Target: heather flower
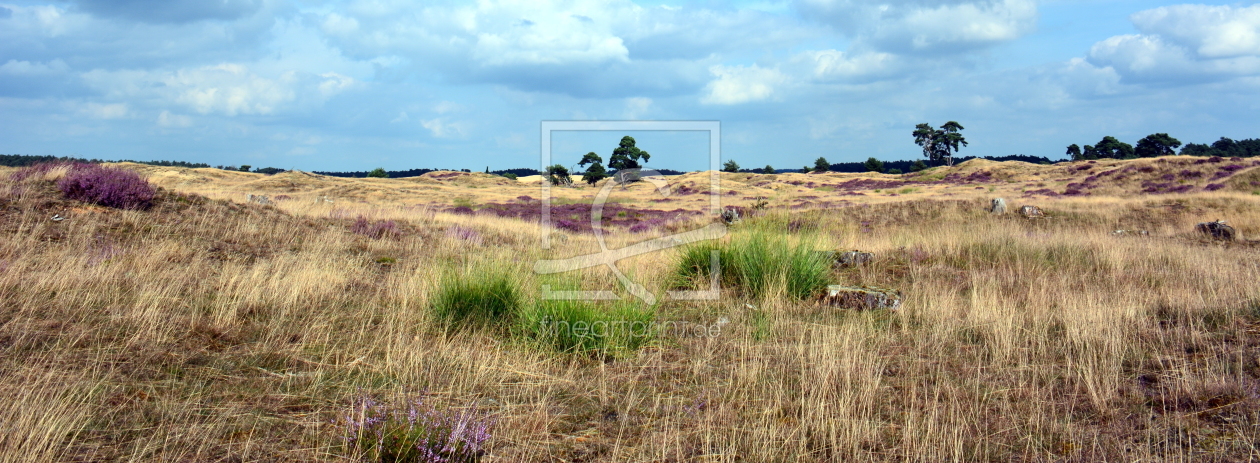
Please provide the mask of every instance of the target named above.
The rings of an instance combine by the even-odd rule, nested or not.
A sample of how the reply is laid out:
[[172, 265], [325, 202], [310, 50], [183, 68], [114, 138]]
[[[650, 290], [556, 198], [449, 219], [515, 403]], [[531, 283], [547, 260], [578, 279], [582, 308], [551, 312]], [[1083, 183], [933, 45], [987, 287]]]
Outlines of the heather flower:
[[401, 231], [397, 229], [397, 225], [393, 220], [375, 222], [369, 221], [365, 216], [359, 215], [351, 227], [351, 231], [358, 234], [374, 239], [379, 239], [387, 237], [395, 237], [401, 234]]
[[1217, 183], [1213, 184], [1209, 184], [1204, 187], [1204, 190], [1209, 191], [1215, 191], [1220, 189], [1225, 188], [1225, 184], [1220, 183]]
[[457, 225], [455, 225], [448, 229], [446, 235], [453, 238], [478, 244], [482, 243], [483, 240], [479, 232], [474, 229], [464, 227]]
[[[108, 207], [123, 209], [146, 209], [152, 205], [152, 201], [156, 196], [156, 189], [137, 173], [127, 170], [105, 167], [94, 164], [70, 163], [66, 175], [57, 182], [58, 188], [67, 198]], [[39, 169], [31, 169], [25, 176], [33, 175]], [[20, 171], [13, 176], [19, 177]]]
[[423, 397], [406, 402], [406, 409], [396, 409], [365, 396], [353, 400], [349, 411], [343, 415], [341, 425], [344, 429], [347, 448], [353, 456], [366, 461], [389, 462], [460, 463], [479, 461], [485, 453], [485, 445], [491, 436], [491, 429], [495, 423], [493, 418], [473, 408], [461, 411], [437, 408], [425, 402]]

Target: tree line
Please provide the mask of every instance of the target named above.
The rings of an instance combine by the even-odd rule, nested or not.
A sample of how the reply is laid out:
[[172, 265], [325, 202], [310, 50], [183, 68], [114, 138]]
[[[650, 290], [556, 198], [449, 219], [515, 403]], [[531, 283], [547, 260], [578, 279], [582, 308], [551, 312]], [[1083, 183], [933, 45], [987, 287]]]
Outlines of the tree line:
[[[1175, 155], [1235, 157], [1251, 157], [1260, 156], [1260, 139], [1246, 139], [1237, 141], [1224, 137], [1209, 145], [1190, 143], [1182, 147], [1182, 142], [1164, 133], [1155, 133], [1140, 139], [1135, 146], [1121, 141], [1111, 136], [1105, 136], [1095, 144], [1082, 147], [1075, 144], [1068, 145], [1066, 153], [1072, 160], [1121, 159], [1129, 159]], [[1180, 153], [1176, 150], [1181, 147]]]
[[0, 155], [0, 166], [13, 167], [26, 167], [34, 164], [48, 162], [78, 162], [95, 164], [117, 162], [127, 162], [157, 166], [195, 168], [209, 168], [210, 164], [200, 163], [191, 163], [183, 161], [166, 161], [162, 160], [148, 161], [122, 160], [114, 161], [98, 159], [89, 159], [70, 157], [60, 157], [44, 155], [13, 155]]

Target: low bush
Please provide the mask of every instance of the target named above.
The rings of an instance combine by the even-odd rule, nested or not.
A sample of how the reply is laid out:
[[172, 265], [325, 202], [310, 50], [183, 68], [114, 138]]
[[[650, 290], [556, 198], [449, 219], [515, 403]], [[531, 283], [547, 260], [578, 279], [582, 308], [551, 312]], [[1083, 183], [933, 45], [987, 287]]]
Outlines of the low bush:
[[358, 234], [374, 239], [391, 238], [401, 235], [401, 232], [394, 221], [390, 220], [386, 221], [378, 221], [374, 222], [369, 220], [366, 217], [359, 215], [351, 226], [351, 232]]
[[545, 300], [521, 312], [519, 319], [519, 334], [547, 348], [562, 352], [603, 356], [619, 356], [633, 353], [653, 340], [656, 335], [654, 310], [650, 307], [640, 307], [632, 303], [618, 303], [607, 305], [587, 301], [567, 300]]
[[105, 167], [94, 164], [73, 164], [57, 183], [58, 188], [67, 198], [119, 209], [148, 209], [157, 193], [156, 189], [136, 172], [122, 169]]
[[518, 283], [509, 273], [502, 271], [488, 271], [484, 268], [457, 273], [448, 273], [443, 279], [437, 292], [431, 299], [430, 308], [438, 319], [451, 324], [465, 324], [486, 325], [492, 321], [509, 320], [514, 316], [520, 304], [521, 297]]
[[460, 411], [436, 408], [420, 399], [404, 402], [405, 406], [390, 406], [366, 396], [353, 401], [341, 424], [344, 428], [347, 451], [357, 461], [380, 462], [468, 463], [480, 461], [485, 452], [485, 444], [490, 437], [494, 422], [493, 418], [474, 409]]

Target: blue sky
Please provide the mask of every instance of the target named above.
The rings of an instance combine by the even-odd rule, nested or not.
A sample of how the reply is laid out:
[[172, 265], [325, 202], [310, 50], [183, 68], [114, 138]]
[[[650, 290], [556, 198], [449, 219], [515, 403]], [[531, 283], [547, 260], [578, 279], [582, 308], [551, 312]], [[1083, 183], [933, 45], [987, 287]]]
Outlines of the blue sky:
[[[1260, 10], [1256, 3], [1185, 4], [1138, 0], [1093, 1], [977, 0], [815, 0], [746, 2], [510, 1], [461, 2], [217, 0], [69, 0], [0, 2], [0, 153], [168, 160], [320, 170], [443, 168], [495, 169], [538, 166], [540, 120], [721, 120], [723, 157], [749, 167], [800, 168], [821, 155], [834, 162], [921, 157], [910, 134], [915, 124], [959, 121], [970, 144], [961, 154], [1062, 156], [1067, 144], [1092, 144], [1108, 134], [1130, 143], [1150, 133], [1166, 132], [1186, 143], [1260, 137]], [[640, 147], [654, 154], [649, 166], [687, 170], [703, 167], [690, 152], [707, 150], [700, 137], [683, 134], [638, 134]], [[560, 160], [595, 151], [607, 158], [621, 134], [588, 134], [558, 138], [553, 156]]]

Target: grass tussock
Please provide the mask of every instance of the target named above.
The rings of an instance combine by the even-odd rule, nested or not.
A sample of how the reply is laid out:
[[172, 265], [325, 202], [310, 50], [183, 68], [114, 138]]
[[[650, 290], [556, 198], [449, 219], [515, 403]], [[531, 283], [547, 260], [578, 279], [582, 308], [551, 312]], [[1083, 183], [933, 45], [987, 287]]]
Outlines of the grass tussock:
[[831, 281], [831, 261], [829, 255], [820, 251], [814, 241], [806, 238], [793, 243], [785, 237], [761, 229], [738, 234], [725, 244], [708, 242], [686, 247], [681, 252], [674, 269], [675, 287], [691, 287], [706, 288], [709, 284], [714, 253], [717, 254], [722, 284], [740, 291], [748, 297], [756, 299], [770, 299], [784, 296], [798, 300], [804, 300], [820, 294]]
[[521, 291], [518, 280], [505, 270], [482, 266], [460, 272], [448, 272], [442, 279], [438, 289], [431, 302], [431, 309], [435, 318], [454, 324], [489, 325], [503, 326], [513, 321], [521, 304]]
[[655, 339], [658, 328], [655, 324], [654, 312], [651, 307], [641, 307], [633, 303], [600, 304], [586, 301], [566, 300], [550, 300], [539, 302], [520, 313], [519, 333], [525, 338], [545, 348], [559, 352], [610, 357], [621, 357], [632, 355]]

